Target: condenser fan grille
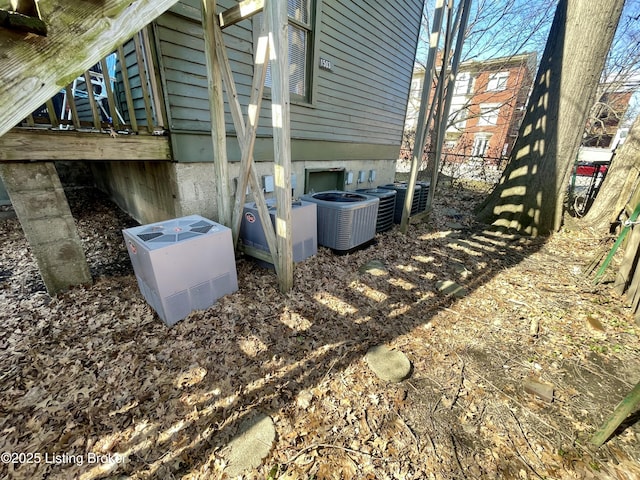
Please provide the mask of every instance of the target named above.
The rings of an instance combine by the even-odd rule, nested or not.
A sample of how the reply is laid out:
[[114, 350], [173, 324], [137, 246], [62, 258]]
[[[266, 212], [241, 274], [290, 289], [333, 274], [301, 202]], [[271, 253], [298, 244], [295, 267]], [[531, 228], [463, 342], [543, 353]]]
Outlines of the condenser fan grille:
[[163, 224], [155, 224], [137, 234], [138, 238], [147, 243], [174, 243], [196, 237], [210, 232], [214, 227], [214, 225], [205, 221], [187, 222], [179, 220], [173, 220]]
[[208, 226], [203, 226], [191, 228], [192, 233], [193, 232], [196, 232], [202, 234], [206, 233], [213, 227], [210, 225], [206, 225]]
[[139, 238], [144, 241], [150, 241], [154, 239], [163, 235], [162, 233], [157, 232], [155, 233], [143, 233], [138, 235]]

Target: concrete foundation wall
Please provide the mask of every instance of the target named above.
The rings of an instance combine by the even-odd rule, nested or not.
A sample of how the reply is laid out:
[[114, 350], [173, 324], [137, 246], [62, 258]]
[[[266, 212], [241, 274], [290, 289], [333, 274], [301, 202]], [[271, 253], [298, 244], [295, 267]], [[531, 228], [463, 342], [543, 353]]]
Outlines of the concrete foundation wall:
[[166, 162], [101, 162], [92, 164], [93, 175], [97, 187], [109, 194], [113, 201], [133, 218], [142, 224], [157, 222], [176, 217], [176, 204], [175, 199], [177, 195], [176, 179], [173, 164]]
[[[110, 194], [114, 202], [140, 223], [145, 224], [193, 214], [198, 214], [215, 221], [218, 221], [214, 165], [210, 163], [129, 162], [102, 162], [91, 165], [97, 187]], [[316, 169], [343, 168], [354, 173], [354, 184], [344, 186], [344, 190], [354, 190], [358, 188], [367, 188], [393, 182], [395, 174], [395, 159], [391, 160], [351, 160], [347, 162], [333, 161], [292, 161], [292, 171], [297, 178], [293, 196], [298, 197], [305, 193], [305, 169]], [[273, 162], [256, 162], [256, 169], [262, 185], [262, 176], [273, 175]], [[232, 190], [229, 194], [235, 195], [235, 180], [240, 174], [240, 162], [234, 162], [229, 165], [230, 183]], [[376, 170], [376, 181], [357, 184], [358, 171], [365, 170], [367, 179], [371, 169]], [[275, 198], [275, 193], [265, 193], [266, 198]], [[253, 197], [250, 193], [246, 198], [247, 202], [252, 201]]]

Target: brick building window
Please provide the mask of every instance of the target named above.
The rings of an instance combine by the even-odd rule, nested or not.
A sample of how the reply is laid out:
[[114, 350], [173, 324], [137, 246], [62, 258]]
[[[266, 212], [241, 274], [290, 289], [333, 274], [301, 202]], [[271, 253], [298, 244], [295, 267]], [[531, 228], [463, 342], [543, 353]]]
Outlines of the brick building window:
[[487, 89], [487, 91], [501, 91], [506, 89], [508, 77], [509, 77], [509, 71], [503, 72], [493, 73], [489, 75], [489, 79]]
[[488, 149], [489, 141], [490, 136], [486, 134], [482, 133], [483, 134], [477, 134], [474, 138], [474, 142], [472, 148], [472, 158], [479, 158], [484, 157]]
[[460, 72], [456, 77], [454, 88], [454, 95], [470, 95], [473, 91], [473, 76], [468, 72]]
[[478, 120], [478, 126], [493, 126], [497, 125], [500, 104], [480, 104], [480, 116]]

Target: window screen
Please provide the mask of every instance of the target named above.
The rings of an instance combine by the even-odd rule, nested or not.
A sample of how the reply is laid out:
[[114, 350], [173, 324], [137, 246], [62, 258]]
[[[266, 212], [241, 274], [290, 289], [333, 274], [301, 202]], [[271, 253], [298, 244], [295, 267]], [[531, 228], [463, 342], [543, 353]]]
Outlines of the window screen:
[[[289, 90], [291, 94], [297, 95], [303, 97], [308, 97], [309, 78], [308, 80], [309, 70], [310, 45], [312, 32], [311, 25], [311, 0], [288, 0], [288, 9], [289, 23], [288, 27], [289, 55]], [[271, 67], [269, 63], [266, 74], [265, 87], [272, 87]], [[260, 14], [255, 17], [258, 22], [262, 21]]]
[[301, 23], [308, 24], [310, 23], [310, 0], [288, 0], [288, 14], [289, 18]]

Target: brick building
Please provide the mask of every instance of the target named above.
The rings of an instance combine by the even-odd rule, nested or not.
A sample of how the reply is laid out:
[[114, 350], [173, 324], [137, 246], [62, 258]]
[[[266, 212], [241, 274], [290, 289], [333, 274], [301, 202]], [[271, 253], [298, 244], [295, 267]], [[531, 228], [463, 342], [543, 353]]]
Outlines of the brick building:
[[[481, 157], [499, 160], [509, 155], [515, 141], [536, 70], [536, 53], [526, 53], [525, 54], [482, 61], [469, 61], [461, 64], [456, 79], [443, 152], [451, 161]], [[405, 131], [415, 130], [424, 75], [424, 69], [418, 68], [414, 72], [406, 119]]]

